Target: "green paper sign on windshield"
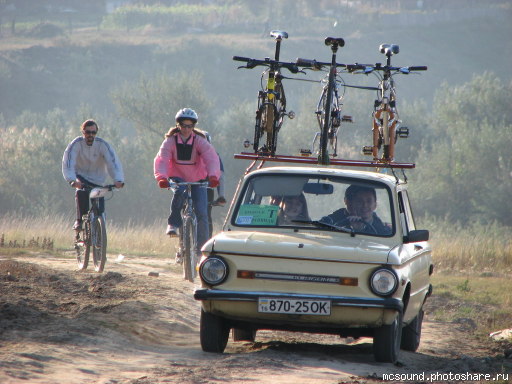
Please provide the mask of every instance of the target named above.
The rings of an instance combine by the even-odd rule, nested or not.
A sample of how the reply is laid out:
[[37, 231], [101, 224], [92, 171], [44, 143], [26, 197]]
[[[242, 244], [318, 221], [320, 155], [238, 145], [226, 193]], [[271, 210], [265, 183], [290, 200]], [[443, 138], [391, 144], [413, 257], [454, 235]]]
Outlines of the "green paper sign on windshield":
[[236, 221], [236, 224], [243, 225], [249, 225], [260, 226], [258, 225], [275, 226], [277, 223], [277, 218], [278, 206], [272, 205], [253, 205], [247, 204], [240, 207]]

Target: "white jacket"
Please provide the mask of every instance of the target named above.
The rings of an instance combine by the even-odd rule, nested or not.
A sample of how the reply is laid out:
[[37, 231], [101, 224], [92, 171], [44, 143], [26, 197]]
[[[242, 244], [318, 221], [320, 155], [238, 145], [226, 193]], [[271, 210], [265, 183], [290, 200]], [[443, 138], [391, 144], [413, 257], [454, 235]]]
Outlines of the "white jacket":
[[124, 175], [122, 166], [113, 148], [104, 140], [98, 137], [95, 138], [92, 145], [88, 146], [84, 138], [80, 135], [70, 143], [65, 150], [62, 162], [62, 172], [65, 180], [69, 183], [75, 180], [78, 174], [90, 182], [99, 185], [104, 185], [107, 176], [110, 175], [113, 181], [124, 182]]

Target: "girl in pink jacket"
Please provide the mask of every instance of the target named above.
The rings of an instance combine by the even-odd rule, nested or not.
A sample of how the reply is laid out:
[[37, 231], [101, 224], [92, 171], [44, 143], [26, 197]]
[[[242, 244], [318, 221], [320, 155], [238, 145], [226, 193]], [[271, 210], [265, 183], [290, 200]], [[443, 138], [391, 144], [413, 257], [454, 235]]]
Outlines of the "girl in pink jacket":
[[[198, 119], [197, 113], [189, 108], [183, 108], [176, 113], [176, 126], [171, 128], [167, 134], [154, 160], [154, 174], [160, 188], [169, 188], [169, 177], [178, 181], [195, 182], [208, 179], [211, 188], [218, 185], [221, 172], [219, 158], [214, 148], [206, 139], [202, 131], [194, 129]], [[192, 198], [198, 222], [197, 233], [197, 253], [208, 238], [207, 192], [205, 187], [193, 185], [192, 190]], [[180, 187], [175, 192], [171, 204], [166, 235], [176, 236], [178, 228], [182, 226], [181, 211], [185, 197], [185, 187]]]

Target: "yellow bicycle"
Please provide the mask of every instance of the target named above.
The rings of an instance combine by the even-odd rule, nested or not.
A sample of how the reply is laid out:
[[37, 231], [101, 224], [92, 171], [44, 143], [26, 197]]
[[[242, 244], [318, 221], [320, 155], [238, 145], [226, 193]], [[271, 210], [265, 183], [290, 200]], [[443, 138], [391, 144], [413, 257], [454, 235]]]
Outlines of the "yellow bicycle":
[[[247, 64], [238, 68], [242, 68], [251, 69], [257, 66], [263, 66], [268, 68], [261, 74], [261, 89], [258, 94], [258, 107], [256, 113], [253, 147], [255, 153], [265, 155], [274, 156], [276, 152], [278, 133], [282, 125], [285, 115], [292, 120], [295, 115], [293, 111], [286, 112], [286, 98], [282, 81], [285, 77], [281, 74], [281, 68], [286, 68], [292, 73], [298, 73], [299, 69], [295, 63], [279, 61], [281, 41], [289, 37], [287, 32], [274, 30], [269, 33], [276, 41], [274, 60], [267, 58], [262, 60], [238, 56], [234, 56], [232, 60], [246, 62]], [[260, 147], [260, 141], [264, 134], [266, 137], [265, 144]], [[246, 147], [251, 146], [250, 142], [246, 142]]]

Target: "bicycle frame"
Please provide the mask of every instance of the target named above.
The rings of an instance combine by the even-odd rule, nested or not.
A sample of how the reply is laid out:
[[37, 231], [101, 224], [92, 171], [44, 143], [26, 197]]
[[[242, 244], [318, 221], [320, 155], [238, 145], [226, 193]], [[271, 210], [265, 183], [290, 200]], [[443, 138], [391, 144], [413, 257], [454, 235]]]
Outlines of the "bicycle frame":
[[346, 115], [342, 116], [341, 111], [343, 95], [339, 96], [339, 90], [340, 84], [346, 85], [339, 74], [341, 71], [339, 69], [347, 66], [344, 64], [339, 64], [335, 61], [338, 48], [344, 46], [344, 39], [328, 37], [325, 40], [325, 45], [330, 46], [332, 54], [330, 63], [317, 62], [316, 60], [297, 59], [297, 65], [310, 68], [314, 70], [322, 70], [322, 68], [328, 67], [328, 75], [319, 82], [324, 84], [322, 90], [315, 112], [319, 126], [319, 132], [316, 133], [311, 146], [311, 150], [307, 150], [301, 149], [301, 155], [310, 155], [314, 153], [317, 140], [319, 139], [319, 148], [316, 152], [319, 164], [329, 164], [331, 157], [337, 157], [337, 134], [342, 122], [352, 122], [352, 117]]
[[[286, 112], [286, 98], [282, 81], [281, 68], [285, 67], [293, 73], [297, 73], [298, 69], [294, 63], [285, 63], [279, 61], [281, 44], [282, 40], [288, 38], [288, 34], [283, 31], [271, 31], [270, 36], [276, 40], [274, 60], [267, 58], [260, 60], [236, 56], [233, 57], [233, 60], [248, 62], [246, 65], [238, 68], [253, 68], [256, 66], [264, 66], [269, 67], [261, 74], [261, 89], [258, 93], [258, 103], [255, 120], [254, 137], [252, 145], [255, 153], [266, 154], [271, 156], [275, 155], [277, 147], [277, 136], [286, 116], [293, 120], [295, 115], [294, 111]], [[265, 144], [260, 147], [260, 139], [266, 134]], [[251, 145], [247, 139], [245, 146], [247, 147]]]
[[178, 187], [185, 186], [185, 201], [181, 211], [182, 225], [179, 230], [179, 242], [177, 254], [177, 259], [182, 259], [183, 269], [183, 278], [193, 283], [196, 274], [196, 266], [199, 261], [196, 256], [197, 248], [197, 218], [193, 207], [192, 190], [192, 186], [197, 185], [204, 187], [208, 187], [208, 182], [203, 181], [197, 182], [177, 182], [169, 179], [170, 188], [175, 191]]
[[184, 249], [185, 239], [186, 234], [184, 230], [185, 224], [190, 221], [192, 225], [192, 233], [190, 233], [191, 237], [191, 244], [190, 250], [195, 253], [197, 245], [197, 218], [194, 211], [193, 206], [192, 193], [192, 185], [188, 184], [186, 187], [186, 196], [184, 204], [181, 212], [182, 220], [183, 224], [179, 231], [179, 243], [182, 250]]
[[99, 213], [99, 199], [106, 196], [107, 193], [113, 191], [114, 185], [110, 185], [103, 187], [94, 187], [85, 185], [84, 189], [90, 189], [89, 197], [91, 205], [89, 210], [83, 217], [82, 222], [84, 227], [83, 232], [83, 239], [80, 238], [80, 232], [76, 232], [75, 243], [75, 249], [77, 253], [77, 258], [79, 269], [83, 270], [87, 269], [91, 247], [93, 250], [93, 259], [96, 272], [102, 272], [104, 268], [106, 260], [107, 235], [106, 228], [105, 212]]
[[[399, 52], [399, 46], [395, 44], [382, 44], [379, 48], [380, 52], [386, 56], [387, 59], [385, 67], [378, 63], [373, 66], [367, 66], [358, 64], [349, 66], [349, 71], [358, 70], [363, 70], [359, 73], [367, 74], [372, 73], [379, 79], [379, 84], [377, 90], [377, 98], [374, 103], [372, 118], [372, 135], [373, 145], [363, 147], [363, 154], [373, 156], [374, 161], [389, 163], [394, 161], [395, 153], [395, 145], [398, 137], [407, 138], [410, 130], [406, 127], [399, 127], [401, 123], [396, 106], [397, 96], [393, 76], [396, 74], [409, 74], [413, 71], [420, 71], [427, 70], [427, 66], [395, 67], [391, 66], [391, 57]], [[378, 155], [382, 147], [382, 156]], [[365, 89], [372, 89], [370, 86]]]

